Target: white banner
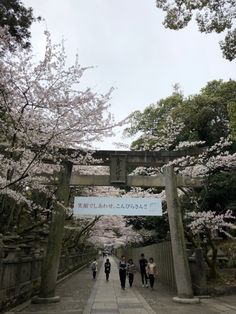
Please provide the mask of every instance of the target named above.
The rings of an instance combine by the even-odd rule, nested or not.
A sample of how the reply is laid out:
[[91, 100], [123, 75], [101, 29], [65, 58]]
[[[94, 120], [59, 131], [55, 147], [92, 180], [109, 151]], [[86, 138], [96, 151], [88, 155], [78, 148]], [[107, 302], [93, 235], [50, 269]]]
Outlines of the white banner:
[[134, 216], [162, 216], [162, 210], [161, 199], [157, 198], [146, 198], [110, 197], [75, 197], [74, 204], [74, 215], [111, 215]]

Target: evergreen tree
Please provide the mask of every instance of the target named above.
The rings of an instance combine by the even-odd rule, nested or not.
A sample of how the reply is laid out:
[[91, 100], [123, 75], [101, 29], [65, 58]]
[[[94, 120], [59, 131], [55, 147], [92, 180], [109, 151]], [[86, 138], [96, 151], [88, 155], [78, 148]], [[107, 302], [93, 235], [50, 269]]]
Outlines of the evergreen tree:
[[31, 34], [29, 30], [32, 23], [37, 20], [40, 21], [41, 17], [34, 18], [32, 8], [26, 8], [20, 0], [0, 0], [0, 27], [7, 27], [9, 32], [22, 47], [25, 48], [30, 46], [30, 40]]

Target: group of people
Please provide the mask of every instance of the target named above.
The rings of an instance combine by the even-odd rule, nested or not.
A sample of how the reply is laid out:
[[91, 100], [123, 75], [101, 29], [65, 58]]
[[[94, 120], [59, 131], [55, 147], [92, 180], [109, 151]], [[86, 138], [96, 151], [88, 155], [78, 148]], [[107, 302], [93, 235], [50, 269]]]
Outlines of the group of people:
[[136, 269], [132, 259], [129, 259], [127, 263], [126, 258], [125, 256], [121, 256], [121, 260], [119, 262], [119, 275], [120, 279], [121, 287], [124, 291], [125, 287], [126, 281], [126, 276], [128, 276], [129, 284], [131, 288], [133, 283], [134, 278], [134, 274], [136, 271]]
[[[142, 253], [139, 262], [141, 277], [142, 283], [142, 287], [146, 287], [148, 288], [150, 284], [151, 289], [153, 289], [155, 280], [155, 278], [158, 274], [157, 269], [156, 262], [155, 264], [153, 257], [149, 258], [149, 261], [145, 258], [144, 253]], [[121, 287], [124, 291], [126, 282], [126, 277], [128, 274], [129, 284], [131, 288], [133, 283], [134, 278], [134, 274], [136, 271], [135, 266], [132, 259], [129, 259], [127, 263], [126, 261], [126, 257], [122, 256], [120, 261], [119, 264], [119, 272]]]
[[[153, 258], [151, 257], [147, 262], [147, 260], [142, 252], [139, 262], [141, 277], [142, 283], [142, 287], [149, 287], [150, 284], [151, 289], [153, 289], [155, 280], [155, 278], [158, 274], [157, 269], [156, 263], [155, 263]], [[129, 286], [132, 287], [134, 279], [134, 275], [136, 272], [136, 268], [132, 259], [128, 259], [128, 261], [126, 261], [126, 257], [125, 256], [121, 256], [121, 258], [119, 262], [119, 274], [121, 286], [121, 288], [125, 291], [126, 279], [128, 276]], [[108, 281], [111, 270], [111, 264], [109, 258], [107, 258], [104, 264], [104, 270], [106, 277], [106, 281]], [[95, 258], [94, 260], [91, 267], [92, 268], [93, 278], [95, 279], [96, 278], [97, 268], [97, 262]]]

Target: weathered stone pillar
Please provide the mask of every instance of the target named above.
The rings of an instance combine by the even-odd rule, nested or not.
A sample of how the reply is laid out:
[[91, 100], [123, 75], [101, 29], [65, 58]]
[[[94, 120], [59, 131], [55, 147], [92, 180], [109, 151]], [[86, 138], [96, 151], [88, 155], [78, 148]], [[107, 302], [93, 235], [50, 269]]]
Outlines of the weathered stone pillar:
[[177, 302], [190, 303], [194, 303], [199, 302], [199, 299], [193, 298], [192, 284], [190, 275], [190, 271], [186, 252], [186, 248], [184, 236], [184, 232], [182, 218], [178, 198], [177, 192], [177, 188], [176, 175], [175, 177], [173, 166], [167, 166], [165, 169], [165, 185], [166, 193], [167, 209], [169, 221], [171, 239], [173, 258], [174, 267], [177, 290], [177, 295], [173, 300]]
[[52, 220], [50, 226], [47, 249], [42, 268], [41, 281], [39, 297], [33, 298], [32, 301], [34, 303], [41, 303], [58, 302], [60, 298], [55, 295], [56, 284], [60, 260], [62, 244], [63, 235], [64, 231], [64, 225], [65, 215], [64, 208], [61, 204], [67, 206], [69, 199], [69, 186], [72, 169], [73, 165], [69, 162], [64, 162], [62, 165], [62, 169], [60, 175], [58, 183], [58, 189], [56, 194], [57, 202], [55, 202], [52, 214]]

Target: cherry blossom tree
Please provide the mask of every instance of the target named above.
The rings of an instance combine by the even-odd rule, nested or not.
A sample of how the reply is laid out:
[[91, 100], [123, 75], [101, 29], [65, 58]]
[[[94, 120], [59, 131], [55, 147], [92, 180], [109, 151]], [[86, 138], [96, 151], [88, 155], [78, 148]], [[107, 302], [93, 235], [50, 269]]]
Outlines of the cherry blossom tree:
[[[104, 95], [97, 94], [89, 88], [80, 90], [80, 82], [86, 69], [79, 64], [77, 55], [73, 65], [67, 65], [65, 50], [63, 44], [54, 45], [51, 41], [49, 32], [45, 32], [46, 38], [45, 54], [42, 60], [38, 62], [30, 49], [23, 49], [16, 45], [16, 49], [8, 51], [9, 44], [14, 44], [14, 40], [1, 29], [0, 34], [3, 39], [1, 43], [2, 57], [0, 61], [0, 122], [1, 126], [0, 137], [0, 195], [2, 205], [6, 198], [17, 204], [21, 203], [30, 207], [30, 200], [26, 190], [29, 186], [31, 190], [47, 190], [39, 180], [43, 173], [51, 174], [55, 171], [60, 170], [60, 164], [63, 159], [73, 158], [73, 156], [65, 156], [64, 149], [73, 148], [86, 150], [91, 147], [95, 141], [100, 141], [106, 136], [112, 136], [112, 129], [123, 123], [115, 123], [113, 116], [109, 112], [110, 100], [112, 89]], [[7, 207], [5, 201], [5, 207], [1, 209], [2, 213], [12, 208], [12, 203]], [[45, 159], [55, 161], [55, 166], [46, 164]], [[80, 156], [78, 161], [82, 162]]]
[[[66, 223], [65, 228], [65, 232], [63, 242], [63, 248], [61, 249], [67, 250], [76, 249], [84, 247], [90, 243], [90, 247], [91, 245], [91, 241], [89, 242], [90, 237], [93, 233], [93, 229], [94, 227], [101, 217], [102, 216], [96, 216], [94, 217], [75, 217], [70, 221]], [[92, 244], [94, 245], [93, 241]]]
[[103, 216], [96, 224], [93, 230], [91, 238], [88, 240], [93, 243], [97, 243], [98, 246], [110, 245], [115, 248], [122, 246], [126, 246], [132, 243], [137, 243], [142, 241], [141, 235], [134, 230], [133, 230], [132, 226], [127, 226], [125, 217], [119, 216]]
[[[218, 214], [214, 211], [210, 211], [194, 212], [187, 213], [186, 218], [188, 220], [187, 227], [186, 231], [188, 236], [192, 243], [194, 243], [195, 247], [202, 247], [204, 250], [204, 256], [207, 263], [210, 269], [210, 278], [217, 278], [217, 268], [216, 270], [217, 256], [218, 249], [214, 240], [216, 235], [221, 234], [225, 234], [227, 237], [236, 239], [233, 234], [233, 231], [236, 230], [236, 226], [235, 223], [236, 217], [231, 210], [227, 210], [224, 214]], [[209, 246], [211, 249], [211, 253], [209, 256], [208, 252]]]

